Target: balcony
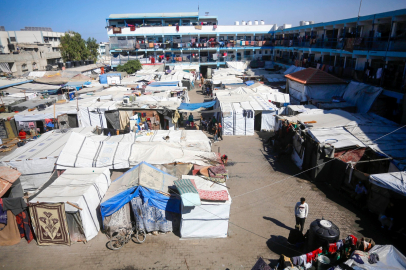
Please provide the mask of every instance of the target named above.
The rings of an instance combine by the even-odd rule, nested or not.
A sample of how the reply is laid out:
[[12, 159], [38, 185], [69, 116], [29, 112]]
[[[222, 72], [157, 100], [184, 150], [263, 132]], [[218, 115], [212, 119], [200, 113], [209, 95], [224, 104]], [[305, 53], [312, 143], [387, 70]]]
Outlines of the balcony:
[[291, 39], [273, 40], [272, 44], [277, 47], [288, 47], [311, 48], [323, 48], [343, 50], [351, 52], [355, 50], [372, 51], [377, 51], [406, 52], [406, 40], [398, 40], [394, 39], [390, 40], [382, 40], [366, 38], [342, 38], [338, 39], [328, 38], [323, 39], [319, 38], [312, 38], [307, 40], [295, 39]]

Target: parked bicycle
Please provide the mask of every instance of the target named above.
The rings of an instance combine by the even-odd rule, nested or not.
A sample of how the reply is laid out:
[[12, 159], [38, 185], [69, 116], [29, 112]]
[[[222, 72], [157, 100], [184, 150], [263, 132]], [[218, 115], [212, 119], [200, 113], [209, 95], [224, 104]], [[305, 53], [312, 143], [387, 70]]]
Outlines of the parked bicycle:
[[107, 247], [112, 250], [118, 250], [121, 248], [131, 240], [136, 243], [138, 243], [137, 242], [141, 244], [145, 242], [147, 233], [143, 230], [138, 230], [136, 227], [135, 222], [132, 222], [132, 227], [131, 229], [125, 228], [119, 228], [119, 230], [118, 231], [113, 233], [111, 237], [109, 242], [107, 242]]

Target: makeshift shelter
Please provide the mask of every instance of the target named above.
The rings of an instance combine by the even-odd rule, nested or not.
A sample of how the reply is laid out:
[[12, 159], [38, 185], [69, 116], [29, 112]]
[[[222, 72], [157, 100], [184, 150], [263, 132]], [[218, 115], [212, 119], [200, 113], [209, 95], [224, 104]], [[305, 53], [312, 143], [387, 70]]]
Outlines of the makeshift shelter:
[[[137, 226], [140, 226], [147, 231], [153, 223], [172, 221], [172, 215], [164, 212], [180, 213], [180, 201], [178, 197], [169, 195], [169, 187], [174, 185], [174, 182], [177, 178], [168, 174], [145, 162], [143, 162], [132, 168], [114, 181], [113, 181], [102, 202], [100, 209], [102, 217], [108, 227], [113, 226], [117, 226], [124, 221], [118, 219], [122, 210], [128, 203], [132, 204], [133, 211], [138, 210], [146, 215], [141, 215], [134, 213], [137, 220]], [[151, 212], [158, 212], [163, 215], [159, 218], [151, 214]], [[149, 217], [151, 220], [145, 220]], [[111, 230], [110, 227], [105, 229]]]
[[[19, 178], [21, 174], [19, 171], [4, 166], [0, 166], [0, 197], [1, 197], [8, 192], [11, 187], [11, 196], [8, 197], [17, 197], [15, 196], [14, 196], [17, 190], [17, 188], [21, 190], [21, 185], [19, 179]], [[22, 192], [17, 192], [20, 193], [21, 197], [23, 196]], [[13, 193], [13, 189], [16, 189], [14, 192]]]
[[[80, 215], [81, 224], [77, 224], [82, 230], [87, 242], [88, 241], [95, 237], [100, 229], [97, 210], [111, 183], [110, 176], [110, 172], [108, 168], [69, 168], [60, 176], [51, 183], [47, 183], [46, 187], [42, 188], [34, 196], [30, 198], [30, 202], [34, 203], [38, 202], [51, 203], [65, 203], [65, 212], [78, 212]], [[70, 228], [68, 229], [71, 231], [74, 229]]]
[[291, 98], [291, 104], [298, 105], [302, 102], [305, 102], [311, 99], [316, 100], [331, 100], [335, 96], [341, 97], [345, 90], [346, 86], [346, 82], [326, 72], [313, 68], [308, 68], [284, 76], [287, 77], [286, 88]]
[[109, 74], [105, 74], [99, 75], [99, 78], [100, 84], [120, 84], [121, 80], [121, 73], [107, 73]]
[[68, 140], [71, 133], [78, 133], [90, 135], [94, 128], [89, 127], [87, 128], [78, 128], [66, 130], [55, 130], [45, 133], [38, 139], [28, 142], [23, 146], [18, 148], [14, 151], [0, 159], [1, 163], [5, 166], [9, 166], [17, 169], [21, 174], [20, 178], [22, 186], [25, 191], [31, 191], [35, 190], [48, 180], [54, 169], [56, 161], [62, 149]]
[[[3, 139], [12, 139], [18, 137], [18, 133], [16, 123], [14, 119], [15, 112], [11, 113], [1, 113], [0, 116], [0, 138]], [[4, 140], [3, 143], [5, 143]]]
[[[391, 245], [375, 245], [367, 254], [361, 253], [362, 256], [358, 255], [356, 260], [350, 258], [344, 263], [350, 267], [357, 267], [357, 269], [374, 270], [382, 270], [406, 269], [406, 257], [393, 246]], [[370, 263], [369, 258], [369, 254], [373, 254], [372, 253], [376, 254], [380, 258], [374, 263]], [[364, 257], [362, 254], [365, 254]]]
[[[183, 174], [182, 179], [189, 179], [193, 180], [200, 195], [201, 201], [201, 206], [195, 206], [187, 207], [182, 204], [181, 214], [182, 214], [180, 233], [182, 238], [227, 238], [228, 226], [230, 214], [231, 200], [228, 190], [225, 186], [225, 183], [219, 184], [204, 179], [198, 176], [184, 175]], [[224, 193], [228, 200], [218, 200], [213, 198], [220, 193]], [[203, 194], [208, 195], [208, 197], [204, 197], [202, 198]], [[212, 198], [207, 194], [213, 194]]]
[[[194, 145], [174, 143], [165, 141], [155, 142], [133, 142], [129, 141], [101, 142], [95, 138], [89, 137], [76, 133], [72, 133], [71, 136], [63, 149], [56, 163], [59, 169], [74, 167], [107, 167], [113, 169], [120, 169], [129, 168], [138, 164], [144, 161], [153, 164], [168, 164], [176, 162], [203, 165], [209, 164], [208, 160], [216, 159], [215, 153], [211, 152], [206, 152], [199, 149], [195, 149]], [[135, 139], [134, 133], [131, 139]]]

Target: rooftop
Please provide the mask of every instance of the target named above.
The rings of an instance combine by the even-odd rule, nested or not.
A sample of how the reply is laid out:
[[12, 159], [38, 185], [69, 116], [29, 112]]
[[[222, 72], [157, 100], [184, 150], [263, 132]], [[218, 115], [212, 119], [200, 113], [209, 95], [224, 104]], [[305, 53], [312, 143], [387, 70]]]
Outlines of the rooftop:
[[313, 84], [343, 84], [347, 83], [345, 81], [326, 72], [313, 68], [308, 68], [300, 71], [285, 75], [286, 78], [304, 84], [308, 85]]
[[195, 17], [199, 17], [199, 16], [198, 12], [179, 12], [175, 13], [135, 13], [115, 14], [111, 14], [108, 19], [134, 19], [153, 18], [182, 18]]

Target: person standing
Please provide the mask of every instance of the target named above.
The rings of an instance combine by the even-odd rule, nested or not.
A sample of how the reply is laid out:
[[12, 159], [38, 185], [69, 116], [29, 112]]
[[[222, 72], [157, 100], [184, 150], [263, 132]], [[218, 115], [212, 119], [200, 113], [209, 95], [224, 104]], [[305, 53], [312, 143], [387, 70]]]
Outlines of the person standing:
[[193, 128], [194, 126], [194, 119], [192, 113], [190, 113], [188, 120], [191, 127]]
[[215, 144], [218, 140], [218, 131], [217, 124], [215, 124], [213, 132], [214, 132], [214, 142]]
[[308, 215], [308, 205], [305, 201], [305, 198], [302, 197], [299, 202], [295, 205], [295, 210], [296, 224], [296, 228], [299, 228], [299, 224], [300, 226], [300, 230], [303, 234], [303, 229], [305, 221]]
[[218, 136], [221, 140], [222, 141], [223, 141], [222, 134], [222, 126], [220, 122], [218, 124]]

